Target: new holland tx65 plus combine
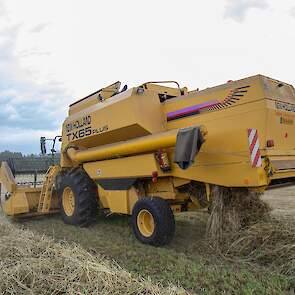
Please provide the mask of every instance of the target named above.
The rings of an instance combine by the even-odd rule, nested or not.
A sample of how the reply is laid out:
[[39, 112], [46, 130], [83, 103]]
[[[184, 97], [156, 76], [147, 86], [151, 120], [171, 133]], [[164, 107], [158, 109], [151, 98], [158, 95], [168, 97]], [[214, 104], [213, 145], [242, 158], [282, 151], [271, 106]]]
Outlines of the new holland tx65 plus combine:
[[291, 85], [259, 75], [200, 91], [189, 91], [175, 83], [176, 87], [167, 87], [157, 82], [149, 82], [130, 89], [124, 87], [121, 91], [119, 82], [98, 91], [70, 105], [69, 114], [63, 125], [61, 138], [62, 144], [60, 165], [51, 167], [47, 173], [42, 187], [34, 188], [17, 185], [9, 167], [3, 162], [1, 169], [1, 181], [8, 191], [2, 206], [7, 215], [18, 217], [40, 215], [60, 211], [65, 223], [76, 225], [87, 225], [93, 220], [99, 209], [107, 210], [111, 213], [130, 214], [135, 236], [144, 243], [155, 245], [164, 245], [170, 241], [175, 229], [174, 214], [208, 206], [212, 196], [212, 187], [220, 186], [228, 188], [232, 195], [236, 189], [246, 188], [250, 190], [263, 191], [272, 184], [290, 182], [295, 175], [295, 92]]

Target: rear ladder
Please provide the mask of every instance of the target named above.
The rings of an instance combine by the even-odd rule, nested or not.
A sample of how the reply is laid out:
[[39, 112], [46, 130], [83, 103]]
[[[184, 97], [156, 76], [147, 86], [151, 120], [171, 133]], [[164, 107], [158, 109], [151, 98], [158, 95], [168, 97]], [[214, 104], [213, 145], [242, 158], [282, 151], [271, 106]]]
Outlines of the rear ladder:
[[41, 213], [48, 213], [50, 209], [53, 190], [54, 186], [55, 178], [59, 171], [59, 166], [50, 166], [46, 173], [41, 192], [38, 207], [38, 212]]

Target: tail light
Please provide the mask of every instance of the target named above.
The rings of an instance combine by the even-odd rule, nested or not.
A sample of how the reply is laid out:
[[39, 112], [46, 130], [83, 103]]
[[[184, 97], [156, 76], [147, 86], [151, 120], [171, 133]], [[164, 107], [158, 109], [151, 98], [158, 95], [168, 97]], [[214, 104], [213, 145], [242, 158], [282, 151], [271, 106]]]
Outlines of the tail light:
[[163, 172], [167, 172], [171, 171], [171, 167], [170, 165], [168, 156], [166, 152], [163, 152], [163, 150], [159, 150], [155, 155], [160, 167]]
[[155, 183], [157, 182], [158, 178], [158, 173], [159, 172], [156, 171], [152, 172], [152, 182]]
[[266, 145], [268, 148], [274, 147], [274, 140], [267, 140]]

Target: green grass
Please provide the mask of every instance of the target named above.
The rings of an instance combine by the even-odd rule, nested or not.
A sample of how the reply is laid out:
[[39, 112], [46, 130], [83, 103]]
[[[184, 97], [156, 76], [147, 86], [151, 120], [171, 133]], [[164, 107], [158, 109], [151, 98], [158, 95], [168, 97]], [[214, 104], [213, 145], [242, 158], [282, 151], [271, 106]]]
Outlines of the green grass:
[[182, 286], [191, 293], [203, 294], [288, 294], [295, 287], [295, 278], [282, 275], [272, 268], [268, 268], [261, 265], [250, 264], [237, 260], [229, 260], [223, 257], [210, 247], [205, 238], [205, 232], [207, 213], [199, 213], [181, 214], [176, 219], [176, 236], [170, 245], [162, 248], [158, 248], [144, 245], [137, 241], [133, 235], [130, 223], [130, 218], [126, 216], [119, 216], [99, 217], [96, 223], [88, 228], [75, 227], [63, 224], [58, 215], [45, 218], [34, 219], [14, 223], [19, 226], [53, 237], [56, 241], [64, 240], [77, 243], [90, 252], [101, 254], [116, 261], [122, 267], [130, 272], [150, 277], [154, 282], [171, 283]]

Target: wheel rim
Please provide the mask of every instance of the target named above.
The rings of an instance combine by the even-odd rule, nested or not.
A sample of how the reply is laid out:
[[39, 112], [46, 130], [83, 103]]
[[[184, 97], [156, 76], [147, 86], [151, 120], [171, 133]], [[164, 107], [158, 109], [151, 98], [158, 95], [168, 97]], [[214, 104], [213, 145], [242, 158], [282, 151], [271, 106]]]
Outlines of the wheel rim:
[[139, 230], [142, 235], [146, 237], [150, 237], [153, 234], [155, 227], [154, 219], [152, 215], [148, 210], [144, 209], [140, 211], [137, 217], [137, 225]]
[[62, 203], [64, 211], [67, 216], [72, 216], [74, 212], [75, 208], [75, 199], [74, 194], [71, 188], [70, 187], [66, 187], [63, 192], [62, 199]]

